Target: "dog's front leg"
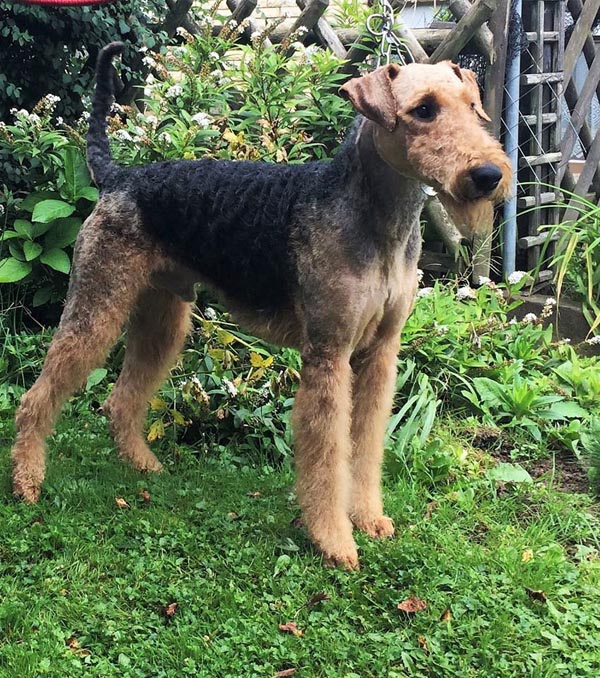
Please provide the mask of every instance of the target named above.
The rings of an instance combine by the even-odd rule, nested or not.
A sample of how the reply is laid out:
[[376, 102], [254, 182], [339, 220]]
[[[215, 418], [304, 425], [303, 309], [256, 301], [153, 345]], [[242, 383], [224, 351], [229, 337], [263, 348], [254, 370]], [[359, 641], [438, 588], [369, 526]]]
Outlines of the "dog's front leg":
[[352, 535], [352, 525], [348, 515], [349, 509], [351, 440], [350, 435], [351, 409], [351, 370], [348, 354], [325, 355], [312, 352], [303, 355], [302, 381], [295, 400], [293, 416], [298, 497], [308, 531], [312, 540], [325, 557], [328, 564], [354, 569], [358, 568], [357, 550]]
[[358, 357], [352, 364], [355, 375], [353, 398], [352, 429], [353, 452], [352, 459], [352, 489], [350, 515], [355, 526], [372, 537], [391, 537], [394, 533], [393, 521], [383, 514], [383, 506], [381, 490], [381, 470], [383, 459], [385, 429], [392, 407], [396, 375], [397, 354], [399, 342], [397, 336], [393, 335], [390, 339], [376, 344], [363, 355]]

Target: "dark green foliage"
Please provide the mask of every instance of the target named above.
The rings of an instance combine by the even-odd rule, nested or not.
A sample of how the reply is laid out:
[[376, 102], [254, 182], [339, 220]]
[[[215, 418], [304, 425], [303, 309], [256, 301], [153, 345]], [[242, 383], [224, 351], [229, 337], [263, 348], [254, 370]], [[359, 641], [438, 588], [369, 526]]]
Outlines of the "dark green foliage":
[[[151, 49], [157, 46], [163, 38], [155, 33], [153, 27], [167, 11], [167, 4], [159, 0], [121, 0], [101, 7], [49, 8], [19, 4], [8, 0], [0, 3], [0, 120], [7, 120], [13, 107], [30, 110], [41, 98], [50, 93], [60, 97], [57, 114], [70, 121], [78, 117], [85, 108], [93, 77], [96, 54], [100, 48], [109, 42], [120, 39], [138, 48], [144, 45]], [[125, 79], [130, 79], [136, 75], [129, 72]]]

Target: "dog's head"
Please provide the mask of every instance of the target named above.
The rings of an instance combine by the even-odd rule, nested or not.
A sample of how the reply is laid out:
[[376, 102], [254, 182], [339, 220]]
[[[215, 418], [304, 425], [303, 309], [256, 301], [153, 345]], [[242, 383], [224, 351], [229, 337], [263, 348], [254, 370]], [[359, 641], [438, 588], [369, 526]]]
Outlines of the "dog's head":
[[475, 74], [446, 60], [436, 65], [412, 64], [402, 67], [392, 63], [361, 77], [350, 80], [341, 87], [340, 93], [350, 99], [355, 109], [373, 123], [375, 144], [379, 154], [386, 163], [401, 174], [421, 181], [437, 190], [440, 198], [457, 222], [457, 226], [469, 234], [477, 230], [482, 212], [489, 212], [489, 203], [501, 201], [510, 193], [511, 165], [499, 143], [484, 128], [483, 123], [491, 121], [483, 109]]

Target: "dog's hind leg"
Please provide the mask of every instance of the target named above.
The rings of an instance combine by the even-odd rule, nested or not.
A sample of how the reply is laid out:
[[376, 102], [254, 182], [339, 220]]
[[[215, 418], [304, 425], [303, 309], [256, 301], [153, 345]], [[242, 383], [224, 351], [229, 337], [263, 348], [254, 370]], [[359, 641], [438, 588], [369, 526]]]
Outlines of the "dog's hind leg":
[[122, 458], [127, 459], [136, 469], [158, 471], [163, 467], [148, 447], [142, 434], [143, 420], [150, 397], [163, 379], [180, 351], [189, 328], [190, 305], [166, 290], [148, 288], [141, 294], [131, 315], [127, 332], [127, 347], [123, 368], [113, 391], [103, 408], [111, 419], [111, 430]]
[[67, 302], [57, 331], [48, 351], [40, 377], [23, 397], [16, 414], [17, 437], [12, 452], [14, 493], [28, 502], [37, 501], [45, 472], [45, 438], [50, 434], [63, 403], [74, 391], [83, 385], [90, 371], [104, 362], [107, 353], [120, 334], [123, 325], [139, 293], [148, 283], [151, 255], [141, 247], [136, 247], [110, 230], [103, 230], [102, 218], [92, 216], [85, 225], [78, 241]]

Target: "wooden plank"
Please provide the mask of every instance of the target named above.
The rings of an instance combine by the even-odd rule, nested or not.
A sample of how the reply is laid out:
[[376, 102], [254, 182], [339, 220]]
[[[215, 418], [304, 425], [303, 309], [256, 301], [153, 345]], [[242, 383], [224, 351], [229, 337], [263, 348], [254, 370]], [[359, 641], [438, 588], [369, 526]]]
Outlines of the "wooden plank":
[[286, 43], [291, 39], [298, 42], [304, 43], [309, 32], [316, 24], [327, 8], [329, 4], [329, 0], [310, 0], [297, 18], [292, 24], [287, 34], [283, 39], [282, 44], [286, 45], [285, 53], [291, 55], [293, 52]]
[[519, 159], [519, 167], [537, 167], [555, 162], [559, 162], [562, 158], [562, 154], [559, 152], [550, 152], [540, 155], [532, 155], [524, 156]]
[[600, 9], [600, 0], [586, 0], [582, 7], [565, 50], [564, 61], [564, 81], [569, 82], [573, 75], [578, 60], [583, 50], [587, 38], [590, 34], [593, 23]]
[[[344, 60], [347, 56], [347, 52], [339, 37], [327, 21], [321, 16], [312, 29], [317, 39], [321, 45], [327, 48], [335, 54], [339, 58]], [[306, 0], [296, 0], [296, 3], [301, 10], [304, 10], [306, 6]]]
[[471, 39], [474, 34], [490, 17], [493, 12], [497, 7], [498, 0], [477, 0], [470, 9], [457, 24], [448, 37], [442, 42], [429, 59], [430, 63], [437, 63], [442, 60], [455, 58], [463, 48]]
[[[480, 53], [484, 55], [490, 64], [493, 57], [493, 38], [492, 31], [486, 25], [481, 25], [473, 35], [473, 41]], [[451, 0], [447, 7], [457, 20], [462, 19], [471, 9], [472, 5], [469, 0]]]
[[519, 209], [526, 209], [531, 208], [537, 205], [544, 205], [554, 203], [557, 199], [558, 193], [553, 191], [551, 192], [541, 192], [537, 197], [533, 196], [526, 196], [518, 198], [517, 203]]
[[541, 73], [523, 74], [521, 77], [521, 84], [524, 86], [558, 83], [563, 81], [563, 73]]
[[557, 176], [557, 183], [560, 184], [575, 144], [578, 139], [579, 132], [586, 121], [586, 117], [590, 110], [591, 104], [597, 85], [600, 80], [600, 50], [591, 66], [574, 108], [571, 115], [570, 123], [561, 142], [561, 150], [564, 159], [558, 169]]
[[537, 247], [542, 246], [547, 243], [556, 241], [560, 237], [557, 231], [549, 232], [541, 233], [536, 236], [528, 236], [520, 238], [519, 239], [517, 244], [520, 249], [528, 249], [532, 247]]
[[[544, 31], [541, 37], [545, 43], [548, 42], [555, 42], [559, 40], [560, 33], [557, 31]], [[529, 43], [535, 43], [539, 40], [537, 32], [525, 32]]]
[[502, 118], [506, 72], [506, 64], [508, 37], [508, 26], [511, 0], [499, 0], [497, 9], [491, 16], [488, 24], [493, 36], [494, 50], [492, 56], [492, 61], [488, 66], [486, 72], [483, 103], [486, 111], [492, 120], [492, 133], [499, 139], [502, 127]]
[[[543, 125], [555, 124], [558, 120], [558, 113], [542, 113], [541, 120]], [[536, 124], [537, 120], [537, 116], [533, 115], [521, 115], [520, 121], [527, 125], [532, 126]]]

